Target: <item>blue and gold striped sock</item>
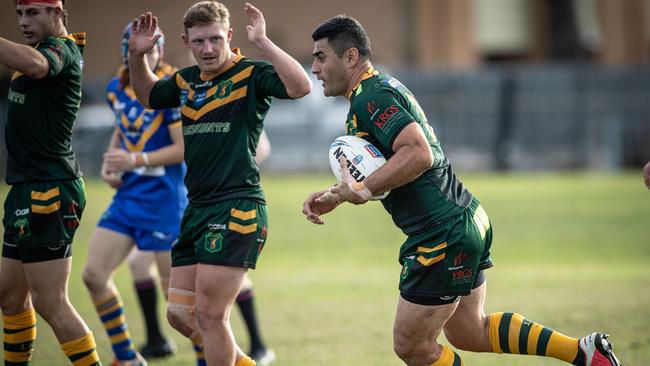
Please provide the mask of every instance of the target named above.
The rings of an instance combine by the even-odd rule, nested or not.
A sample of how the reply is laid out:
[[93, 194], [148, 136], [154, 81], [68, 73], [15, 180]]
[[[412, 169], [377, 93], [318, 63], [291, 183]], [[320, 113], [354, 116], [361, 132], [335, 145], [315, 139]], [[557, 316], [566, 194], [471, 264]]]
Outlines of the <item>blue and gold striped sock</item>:
[[570, 363], [574, 362], [579, 352], [578, 339], [569, 337], [537, 323], [531, 321], [516, 313], [496, 313], [488, 315], [489, 323], [489, 339], [493, 352], [498, 353], [503, 353], [546, 356], [555, 358]]
[[445, 345], [440, 345], [443, 349], [440, 358], [429, 366], [463, 366], [465, 365], [459, 355], [454, 352], [451, 348]]
[[117, 359], [121, 361], [131, 360], [136, 358], [136, 353], [129, 333], [128, 328], [124, 314], [124, 307], [119, 295], [115, 293], [106, 299], [95, 303], [96, 308], [102, 322], [106, 330], [110, 340], [112, 348]]
[[4, 361], [6, 366], [24, 366], [28, 365], [32, 355], [33, 349], [33, 344], [36, 338], [36, 317], [33, 307], [21, 313], [14, 315], [7, 315], [3, 316]]
[[202, 345], [198, 343], [193, 341], [193, 348], [195, 352], [196, 356], [196, 365], [199, 366], [207, 366], [207, 365]]

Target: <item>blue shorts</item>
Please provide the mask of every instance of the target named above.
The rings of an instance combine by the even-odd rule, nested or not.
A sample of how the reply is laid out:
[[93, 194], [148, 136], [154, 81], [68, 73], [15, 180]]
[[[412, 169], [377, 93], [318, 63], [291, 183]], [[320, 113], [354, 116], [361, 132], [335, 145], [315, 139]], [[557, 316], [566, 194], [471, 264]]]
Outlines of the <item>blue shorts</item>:
[[173, 243], [177, 239], [180, 227], [176, 230], [153, 230], [145, 229], [133, 226], [136, 222], [125, 215], [119, 208], [119, 204], [113, 202], [102, 216], [97, 226], [129, 236], [134, 240], [138, 249], [144, 251], [170, 251]]

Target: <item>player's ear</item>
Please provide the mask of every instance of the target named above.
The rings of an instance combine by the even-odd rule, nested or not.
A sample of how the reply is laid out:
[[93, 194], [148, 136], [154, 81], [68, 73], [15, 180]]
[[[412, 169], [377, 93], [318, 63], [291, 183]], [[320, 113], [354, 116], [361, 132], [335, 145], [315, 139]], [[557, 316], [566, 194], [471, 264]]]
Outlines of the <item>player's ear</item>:
[[343, 57], [345, 64], [349, 66], [349, 67], [353, 67], [356, 66], [359, 61], [359, 57], [360, 57], [358, 49], [354, 47], [352, 47], [345, 51]]
[[186, 47], [189, 48], [189, 41], [187, 36], [186, 33], [182, 33], [181, 36], [183, 42]]

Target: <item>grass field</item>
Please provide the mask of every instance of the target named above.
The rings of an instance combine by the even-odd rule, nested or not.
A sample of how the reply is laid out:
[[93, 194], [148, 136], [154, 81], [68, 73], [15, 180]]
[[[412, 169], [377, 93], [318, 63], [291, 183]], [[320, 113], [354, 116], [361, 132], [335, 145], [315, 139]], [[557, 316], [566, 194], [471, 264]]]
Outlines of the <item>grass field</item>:
[[[628, 366], [650, 365], [650, 192], [643, 186], [639, 172], [619, 175], [572, 174], [568, 175], [460, 175], [464, 182], [481, 200], [494, 225], [493, 259], [496, 266], [488, 272], [489, 287], [486, 312], [515, 311], [569, 335], [581, 336], [595, 329], [611, 333], [617, 353]], [[267, 195], [271, 220], [267, 246], [252, 276], [257, 288], [257, 302], [266, 341], [277, 351], [279, 366], [332, 365], [401, 365], [392, 351], [391, 329], [398, 295], [397, 289], [400, 267], [397, 262], [398, 247], [404, 239], [378, 202], [359, 207], [345, 206], [325, 218], [326, 226], [316, 226], [307, 222], [301, 215], [302, 201], [310, 191], [327, 187], [332, 178], [309, 176], [266, 176], [263, 180]], [[74, 266], [70, 289], [72, 300], [95, 333], [102, 359], [107, 364], [112, 357], [108, 341], [81, 280], [81, 273], [87, 253], [87, 242], [99, 216], [110, 201], [112, 192], [97, 180], [87, 180], [88, 205], [74, 244]], [[467, 365], [562, 365], [559, 361], [529, 356], [460, 353]], [[33, 365], [67, 365], [50, 329], [41, 320]], [[127, 307], [129, 326], [137, 344], [143, 341], [142, 323], [129, 276], [124, 265], [117, 274], [116, 279]], [[179, 346], [179, 355], [167, 360], [150, 362], [153, 365], [193, 365], [193, 356], [188, 342], [167, 326], [167, 334], [172, 335]], [[238, 314], [233, 314], [233, 324], [241, 344], [245, 350], [248, 344]], [[7, 187], [0, 188], [3, 199]]]

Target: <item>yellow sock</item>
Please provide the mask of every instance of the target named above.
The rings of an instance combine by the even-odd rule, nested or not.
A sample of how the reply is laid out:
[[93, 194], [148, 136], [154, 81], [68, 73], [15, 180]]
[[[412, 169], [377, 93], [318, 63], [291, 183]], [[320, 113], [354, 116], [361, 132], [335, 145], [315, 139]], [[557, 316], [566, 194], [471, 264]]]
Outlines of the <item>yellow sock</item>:
[[442, 345], [443, 350], [441, 355], [439, 359], [430, 366], [464, 366], [464, 363], [458, 354], [457, 354], [449, 347], [445, 345]]
[[36, 318], [34, 310], [30, 308], [22, 313], [15, 315], [9, 315], [3, 316], [4, 350], [4, 359], [6, 364], [17, 365], [28, 365], [32, 355], [33, 349], [33, 344], [36, 338], [37, 333], [36, 326]]
[[544, 326], [526, 319], [522, 315], [515, 313], [495, 313], [488, 316], [489, 322], [489, 340], [494, 353], [500, 353], [523, 354], [545, 356], [551, 357], [571, 363], [575, 360], [579, 350], [578, 339], [569, 337]]
[[249, 357], [248, 356], [244, 356], [237, 361], [236, 362], [235, 366], [256, 366], [256, 362]]
[[65, 354], [70, 360], [74, 366], [101, 366], [101, 362], [97, 353], [95, 341], [92, 333], [89, 333], [79, 339], [60, 344]]

